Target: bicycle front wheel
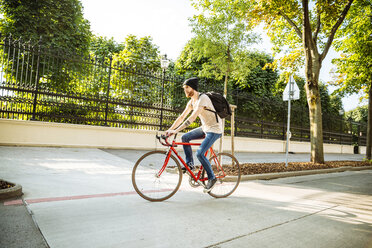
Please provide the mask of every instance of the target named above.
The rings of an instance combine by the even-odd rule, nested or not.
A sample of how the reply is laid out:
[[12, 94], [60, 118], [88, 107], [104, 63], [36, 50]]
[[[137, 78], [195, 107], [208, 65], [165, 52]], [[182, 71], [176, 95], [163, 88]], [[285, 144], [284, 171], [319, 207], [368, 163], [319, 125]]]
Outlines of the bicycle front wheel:
[[140, 196], [149, 201], [162, 201], [167, 199], [174, 195], [180, 187], [182, 180], [182, 171], [179, 163], [172, 155], [166, 162], [168, 153], [164, 151], [153, 151], [145, 154], [140, 158], [138, 160], [133, 168], [132, 175], [132, 183], [135, 190]]
[[[214, 187], [209, 193], [212, 196], [216, 198], [221, 198], [226, 197], [232, 194], [236, 189], [240, 183], [241, 177], [240, 165], [237, 159], [233, 155], [226, 153], [218, 153], [217, 155], [213, 156], [209, 159], [210, 163], [211, 163], [212, 169], [217, 179], [217, 181]], [[205, 169], [203, 172], [203, 178], [207, 177]]]

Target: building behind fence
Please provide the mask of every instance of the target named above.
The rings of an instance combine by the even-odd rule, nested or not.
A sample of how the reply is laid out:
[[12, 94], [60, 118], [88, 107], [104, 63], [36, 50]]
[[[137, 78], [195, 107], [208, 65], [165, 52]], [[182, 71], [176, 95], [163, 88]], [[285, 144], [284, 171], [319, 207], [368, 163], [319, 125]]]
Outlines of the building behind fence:
[[[139, 129], [164, 130], [171, 125], [182, 111], [187, 101], [185, 97], [181, 86], [184, 78], [160, 71], [151, 71], [141, 68], [135, 68], [115, 63], [112, 58], [84, 58], [43, 47], [42, 45], [5, 38], [0, 42], [0, 118], [95, 125]], [[286, 103], [276, 98], [260, 98], [235, 89], [229, 92], [229, 101], [238, 106], [235, 123], [235, 136], [277, 139], [285, 140], [287, 110]], [[324, 143], [331, 143], [365, 146], [366, 140], [366, 125], [336, 117], [323, 114]], [[308, 109], [302, 106], [294, 106], [292, 114], [293, 118], [291, 124], [292, 140], [301, 141], [310, 141]], [[217, 88], [211, 83], [205, 82], [200, 85], [200, 91], [209, 91], [213, 90], [221, 92], [223, 88]], [[230, 127], [227, 123], [225, 133], [230, 134]]]

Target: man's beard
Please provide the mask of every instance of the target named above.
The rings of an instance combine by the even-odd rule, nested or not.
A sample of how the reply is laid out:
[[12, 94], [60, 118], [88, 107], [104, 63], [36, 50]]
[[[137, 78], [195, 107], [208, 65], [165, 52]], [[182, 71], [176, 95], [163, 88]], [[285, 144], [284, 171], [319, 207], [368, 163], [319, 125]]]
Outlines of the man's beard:
[[194, 91], [190, 91], [192, 92], [187, 93], [187, 98], [191, 98], [194, 94]]

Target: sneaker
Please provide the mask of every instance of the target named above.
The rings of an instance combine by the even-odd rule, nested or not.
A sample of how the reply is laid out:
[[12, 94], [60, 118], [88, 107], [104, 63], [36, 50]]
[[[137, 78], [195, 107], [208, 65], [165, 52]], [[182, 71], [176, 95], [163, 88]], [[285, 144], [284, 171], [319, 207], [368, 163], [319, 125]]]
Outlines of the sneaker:
[[[188, 166], [191, 171], [194, 172], [195, 168], [195, 166], [191, 164], [188, 165]], [[182, 167], [182, 172], [184, 175], [187, 171], [188, 172], [186, 168], [184, 167]]]
[[205, 193], [207, 193], [211, 191], [215, 185], [217, 181], [217, 179], [215, 178], [213, 179], [209, 179], [207, 185], [203, 191]]

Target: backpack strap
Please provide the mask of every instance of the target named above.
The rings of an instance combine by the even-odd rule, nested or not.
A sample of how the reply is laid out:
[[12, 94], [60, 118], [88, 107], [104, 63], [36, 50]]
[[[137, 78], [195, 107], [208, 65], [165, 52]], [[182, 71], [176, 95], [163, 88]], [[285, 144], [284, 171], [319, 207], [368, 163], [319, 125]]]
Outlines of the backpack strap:
[[205, 110], [215, 113], [216, 120], [217, 124], [219, 122], [217, 114], [217, 112], [207, 108], [205, 108]]
[[[219, 122], [217, 114], [217, 111], [214, 111], [205, 107], [204, 108], [205, 110], [215, 113], [216, 120], [217, 124]], [[206, 93], [199, 93], [198, 99], [200, 99], [200, 96]]]

